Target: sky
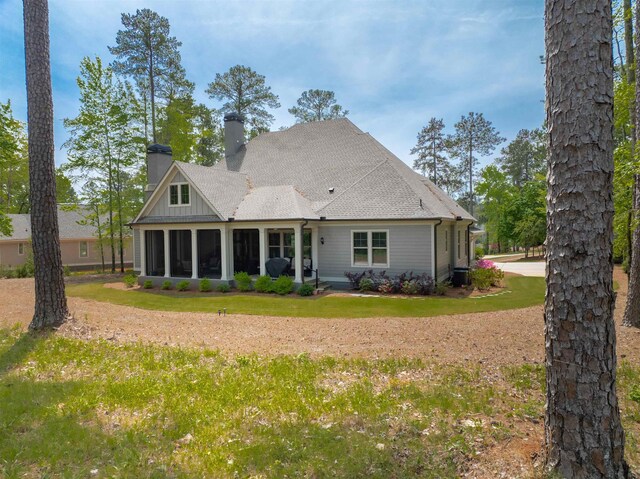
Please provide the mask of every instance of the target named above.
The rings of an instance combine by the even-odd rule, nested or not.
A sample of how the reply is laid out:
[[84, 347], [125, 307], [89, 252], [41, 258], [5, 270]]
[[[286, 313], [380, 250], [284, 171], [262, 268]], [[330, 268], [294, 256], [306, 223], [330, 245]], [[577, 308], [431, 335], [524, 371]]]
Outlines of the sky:
[[[410, 165], [414, 161], [409, 153], [421, 128], [433, 117], [444, 118], [447, 133], [453, 133], [455, 122], [471, 111], [482, 113], [509, 142], [521, 128], [538, 128], [544, 120], [544, 68], [539, 59], [544, 52], [543, 2], [539, 0], [262, 0], [147, 0], [49, 0], [52, 74], [57, 165], [65, 161], [66, 153], [62, 146], [68, 137], [62, 120], [78, 115], [79, 94], [76, 82], [82, 57], [99, 55], [105, 63], [114, 60], [106, 47], [115, 45], [116, 32], [122, 28], [121, 13], [135, 13], [136, 9], [149, 8], [169, 19], [172, 35], [182, 42], [181, 55], [188, 78], [196, 84], [196, 100], [212, 107], [221, 105], [206, 94], [207, 83], [236, 64], [246, 65], [264, 76], [283, 107], [272, 111], [276, 119], [272, 131], [295, 123], [288, 110], [305, 89], [334, 90], [338, 103], [350, 111], [349, 119]], [[0, 0], [0, 102], [11, 100], [14, 116], [26, 122], [26, 100], [22, 0]], [[499, 154], [499, 150], [480, 163], [485, 164]]]

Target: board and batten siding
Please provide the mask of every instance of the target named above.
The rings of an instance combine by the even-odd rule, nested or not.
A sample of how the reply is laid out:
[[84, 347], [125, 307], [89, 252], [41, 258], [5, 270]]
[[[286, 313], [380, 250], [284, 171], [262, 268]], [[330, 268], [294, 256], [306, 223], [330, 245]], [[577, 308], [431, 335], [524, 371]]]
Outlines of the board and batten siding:
[[[169, 186], [167, 186], [147, 216], [172, 217], [177, 217], [195, 215], [216, 215], [206, 203], [202, 197], [198, 194], [192, 186], [190, 186], [190, 206], [169, 206]], [[180, 172], [176, 172], [169, 183], [189, 183]]]
[[[365, 226], [341, 225], [321, 225], [318, 229], [318, 238], [324, 238], [324, 244], [318, 244], [318, 265], [320, 278], [328, 281], [349, 282], [343, 274], [348, 271], [363, 271], [371, 269], [375, 271], [384, 271], [392, 275], [412, 271], [416, 274], [426, 273], [432, 276], [432, 225], [382, 225], [370, 224]], [[352, 267], [352, 231], [369, 231], [384, 230], [388, 231], [388, 244], [389, 266], [372, 268], [368, 267]]]

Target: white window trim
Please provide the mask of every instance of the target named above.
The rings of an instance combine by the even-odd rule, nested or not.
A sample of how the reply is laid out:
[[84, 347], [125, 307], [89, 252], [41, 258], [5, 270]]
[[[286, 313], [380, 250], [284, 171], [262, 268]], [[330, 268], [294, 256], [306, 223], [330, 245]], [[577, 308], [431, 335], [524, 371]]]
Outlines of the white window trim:
[[[351, 240], [351, 247], [350, 251], [351, 263], [351, 267], [356, 268], [390, 268], [390, 235], [388, 229], [379, 229], [363, 230], [357, 229], [359, 230], [351, 230], [350, 234]], [[386, 238], [387, 244], [386, 248], [387, 254], [387, 262], [384, 264], [372, 264], [373, 255], [372, 251], [373, 247], [372, 242], [372, 233], [386, 233]], [[367, 241], [368, 261], [368, 265], [356, 264], [354, 262], [354, 233], [367, 233]]]
[[20, 242], [19, 244], [18, 242], [18, 254], [19, 256], [23, 256], [24, 254], [24, 243]]
[[[79, 253], [79, 258], [88, 258], [89, 256], [89, 245], [87, 241], [81, 241], [78, 243]], [[82, 253], [82, 245], [83, 243], [86, 244], [86, 253], [84, 256]]]
[[[191, 206], [192, 190], [190, 183], [186, 182], [173, 182], [175, 183], [170, 183], [167, 189], [167, 196], [168, 206], [172, 208], [174, 207], [178, 207]], [[183, 185], [189, 185], [189, 203], [182, 203], [182, 196], [181, 192], [182, 188], [180, 187]], [[171, 186], [178, 186], [178, 204], [171, 204]]]
[[461, 259], [461, 231], [459, 228], [457, 231], [457, 259]]

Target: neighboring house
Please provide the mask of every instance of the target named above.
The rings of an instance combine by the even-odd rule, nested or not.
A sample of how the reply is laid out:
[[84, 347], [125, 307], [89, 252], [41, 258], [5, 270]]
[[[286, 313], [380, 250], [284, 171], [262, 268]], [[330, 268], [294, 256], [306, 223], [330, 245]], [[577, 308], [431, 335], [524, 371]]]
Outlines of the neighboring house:
[[[101, 257], [95, 227], [85, 223], [83, 213], [77, 209], [67, 210], [58, 206], [58, 216], [62, 264], [73, 269], [84, 269], [101, 267]], [[10, 237], [0, 235], [0, 267], [11, 268], [24, 264], [30, 252], [31, 231], [30, 214], [8, 214], [7, 216], [11, 219], [13, 231]], [[131, 267], [133, 255], [130, 238], [125, 242], [124, 255], [124, 264]], [[110, 265], [111, 256], [110, 247], [104, 246], [105, 265]], [[119, 266], [119, 254], [116, 250], [116, 259]]]
[[245, 271], [253, 275], [267, 273], [271, 258], [287, 258], [296, 284], [315, 276], [316, 269], [321, 280], [337, 286], [348, 284], [344, 272], [374, 269], [392, 274], [406, 272], [425, 273], [440, 280], [450, 278], [454, 268], [469, 266], [469, 229], [475, 219], [428, 179], [415, 172], [367, 133], [362, 132], [348, 118], [293, 125], [287, 130], [260, 134], [245, 145], [243, 118], [236, 113], [225, 115], [225, 160], [212, 167], [171, 161], [171, 149], [160, 145], [149, 146], [147, 201], [133, 224], [135, 249], [134, 268], [142, 274], [140, 280], [167, 278], [211, 278], [223, 282], [232, 280], [234, 272]]

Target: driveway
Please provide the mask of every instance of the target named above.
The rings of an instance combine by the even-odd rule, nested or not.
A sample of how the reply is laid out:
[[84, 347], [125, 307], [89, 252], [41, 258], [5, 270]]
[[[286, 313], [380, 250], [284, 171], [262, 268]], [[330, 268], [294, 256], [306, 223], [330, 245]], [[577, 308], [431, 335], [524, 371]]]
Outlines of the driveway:
[[524, 276], [545, 277], [545, 262], [496, 262], [495, 264], [497, 267], [505, 272], [516, 273]]

